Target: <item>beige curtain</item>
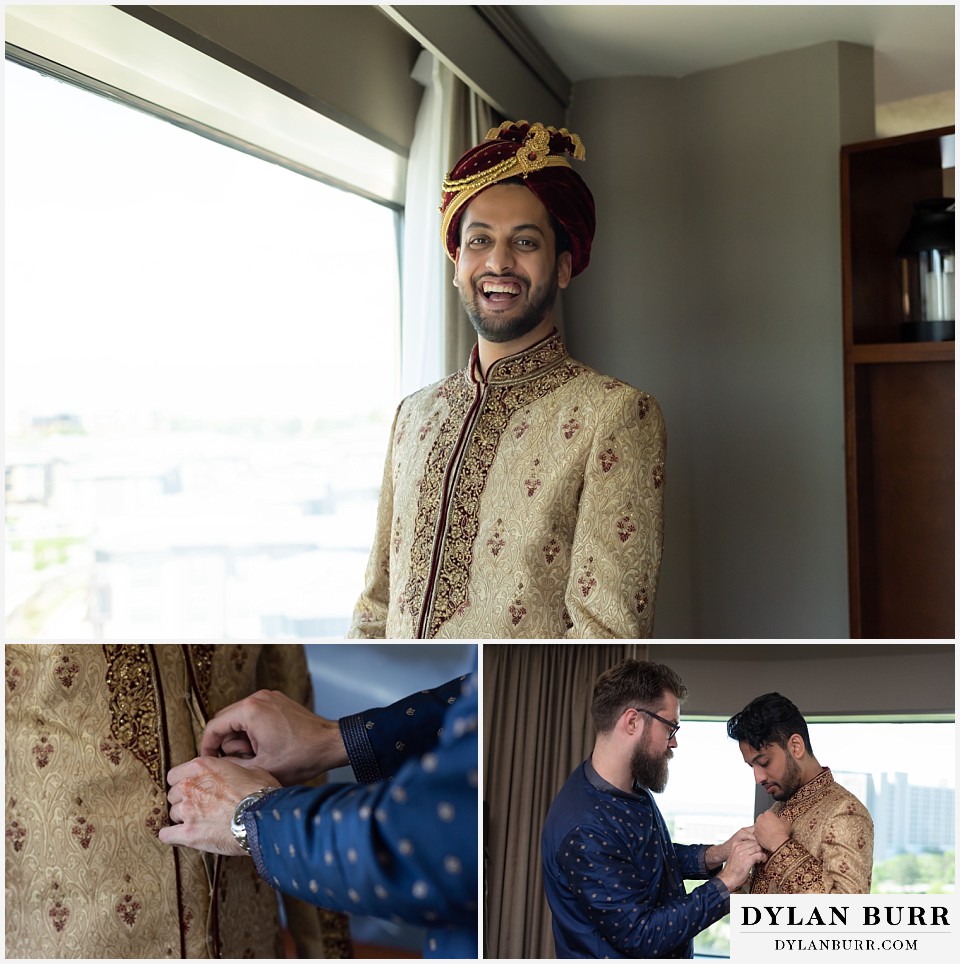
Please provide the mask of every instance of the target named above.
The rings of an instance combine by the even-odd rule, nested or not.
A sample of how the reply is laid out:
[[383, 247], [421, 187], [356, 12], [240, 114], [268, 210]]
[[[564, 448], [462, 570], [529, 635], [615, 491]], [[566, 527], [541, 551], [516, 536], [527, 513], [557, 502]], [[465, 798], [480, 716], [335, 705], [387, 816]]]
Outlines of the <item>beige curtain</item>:
[[[451, 170], [458, 159], [466, 150], [480, 142], [489, 130], [500, 122], [499, 118], [495, 118], [489, 105], [459, 79], [454, 77], [452, 87], [449, 150], [447, 171]], [[457, 290], [453, 285], [453, 264], [448, 261], [448, 283], [445, 287], [443, 355], [445, 374], [450, 374], [465, 367], [476, 340], [476, 335], [462, 307]]]
[[572, 771], [592, 750], [594, 736], [589, 710], [594, 683], [599, 674], [627, 657], [646, 659], [646, 646], [634, 643], [608, 644], [485, 644], [483, 648], [485, 879], [485, 957], [523, 959], [555, 957], [551, 918], [541, 880], [540, 831], [551, 802]]

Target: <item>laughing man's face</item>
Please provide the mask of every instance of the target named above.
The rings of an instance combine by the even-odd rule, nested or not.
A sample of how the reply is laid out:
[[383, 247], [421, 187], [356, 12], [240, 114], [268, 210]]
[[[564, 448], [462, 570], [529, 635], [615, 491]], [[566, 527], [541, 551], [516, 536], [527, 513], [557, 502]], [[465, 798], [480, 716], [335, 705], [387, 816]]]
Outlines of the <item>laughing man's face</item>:
[[553, 328], [552, 312], [557, 290], [568, 286], [571, 275], [571, 257], [568, 251], [556, 256], [555, 237], [546, 208], [533, 192], [520, 184], [494, 185], [483, 191], [468, 205], [461, 219], [461, 244], [456, 257], [455, 280], [465, 309], [478, 335], [488, 341], [500, 343], [512, 341], [543, 325], [545, 336]]

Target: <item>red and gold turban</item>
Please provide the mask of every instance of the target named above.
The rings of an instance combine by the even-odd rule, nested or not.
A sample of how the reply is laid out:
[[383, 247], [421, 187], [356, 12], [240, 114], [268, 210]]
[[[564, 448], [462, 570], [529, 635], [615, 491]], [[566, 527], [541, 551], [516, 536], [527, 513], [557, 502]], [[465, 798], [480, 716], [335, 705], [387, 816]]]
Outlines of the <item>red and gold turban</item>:
[[570, 165], [565, 154], [580, 160], [585, 159], [585, 150], [578, 136], [568, 131], [522, 121], [507, 122], [489, 131], [484, 141], [464, 154], [444, 180], [442, 205], [442, 239], [449, 257], [454, 261], [459, 244], [459, 222], [468, 202], [483, 190], [509, 178], [521, 177], [524, 183], [540, 200], [549, 212], [564, 228], [569, 238], [572, 257], [572, 274], [576, 275], [587, 266], [596, 223], [594, 199], [586, 184]]

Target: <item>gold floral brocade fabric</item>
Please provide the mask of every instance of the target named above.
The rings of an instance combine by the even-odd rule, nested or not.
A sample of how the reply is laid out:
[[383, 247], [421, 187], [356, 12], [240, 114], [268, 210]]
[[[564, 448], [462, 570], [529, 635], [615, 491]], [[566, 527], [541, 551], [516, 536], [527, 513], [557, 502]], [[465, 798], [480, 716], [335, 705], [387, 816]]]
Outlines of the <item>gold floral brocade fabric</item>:
[[789, 800], [775, 803], [772, 809], [793, 821], [791, 837], [769, 857], [766, 863], [758, 866], [750, 887], [750, 893], [771, 894], [823, 894], [836, 893], [869, 894], [872, 877], [874, 829], [872, 819], [865, 806], [851, 793], [835, 781], [829, 768], [825, 768], [818, 776], [797, 790]]
[[[276, 892], [257, 875], [252, 859], [218, 857], [160, 843], [157, 832], [168, 823], [166, 772], [197, 755], [205, 721], [225, 706], [263, 687], [279, 689], [301, 702], [308, 701], [311, 687], [301, 646], [84, 644], [6, 644], [6, 953], [8, 958], [78, 958], [283, 957], [284, 953]], [[298, 923], [293, 937], [302, 956], [327, 957], [351, 956], [345, 918], [329, 912], [298, 908], [287, 916]]]
[[376, 534], [363, 592], [354, 613], [350, 636], [402, 638], [637, 638], [651, 635], [662, 545], [665, 442], [664, 420], [655, 398], [571, 359], [557, 332], [532, 348], [493, 364], [484, 381], [479, 375], [475, 355], [468, 368], [403, 400], [395, 417], [381, 491]]

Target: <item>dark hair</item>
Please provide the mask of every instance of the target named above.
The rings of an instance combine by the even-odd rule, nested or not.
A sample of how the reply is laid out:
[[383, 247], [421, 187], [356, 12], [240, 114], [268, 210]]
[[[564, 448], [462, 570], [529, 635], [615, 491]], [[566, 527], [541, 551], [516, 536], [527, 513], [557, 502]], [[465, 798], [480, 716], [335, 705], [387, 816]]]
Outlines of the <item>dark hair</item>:
[[[549, 222], [554, 232], [555, 240], [555, 256], [558, 260], [561, 253], [572, 251], [572, 245], [569, 234], [557, 218], [548, 210]], [[517, 175], [498, 182], [489, 186], [514, 185], [524, 186], [524, 177]], [[462, 243], [462, 228], [463, 222], [461, 217], [458, 229]]]
[[594, 687], [591, 711], [596, 731], [602, 733], [611, 730], [623, 712], [630, 707], [650, 708], [661, 700], [665, 691], [672, 692], [681, 703], [687, 696], [687, 690], [678, 674], [669, 667], [663, 664], [627, 658], [618, 665], [607, 670], [600, 675]]
[[794, 734], [800, 734], [807, 752], [813, 754], [806, 721], [795, 704], [778, 693], [769, 693], [756, 698], [727, 722], [727, 733], [730, 738], [739, 742], [745, 742], [756, 750], [773, 743], [785, 748], [790, 737]]

